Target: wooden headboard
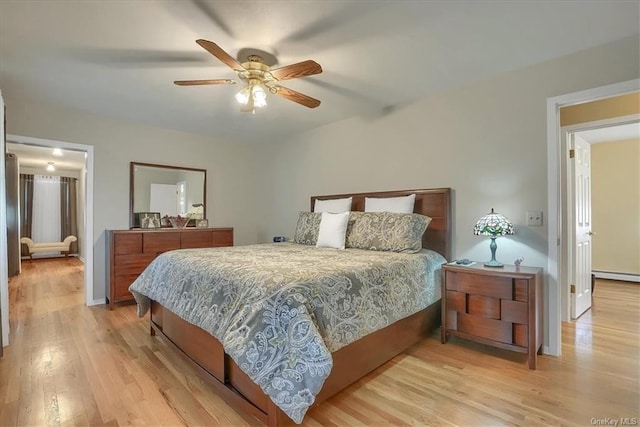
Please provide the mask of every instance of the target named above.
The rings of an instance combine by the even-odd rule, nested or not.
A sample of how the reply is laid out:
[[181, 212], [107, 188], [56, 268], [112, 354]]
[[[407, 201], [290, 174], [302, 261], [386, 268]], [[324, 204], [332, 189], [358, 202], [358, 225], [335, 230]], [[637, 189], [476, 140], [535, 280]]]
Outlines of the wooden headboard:
[[412, 194], [416, 194], [414, 212], [431, 217], [432, 220], [423, 237], [423, 248], [430, 249], [440, 253], [448, 260], [451, 260], [452, 242], [451, 190], [450, 188], [440, 188], [436, 189], [427, 189], [392, 191], [316, 196], [311, 197], [311, 210], [312, 212], [316, 199], [325, 200], [352, 197], [352, 211], [364, 211], [365, 197], [375, 197], [377, 198], [406, 196]]

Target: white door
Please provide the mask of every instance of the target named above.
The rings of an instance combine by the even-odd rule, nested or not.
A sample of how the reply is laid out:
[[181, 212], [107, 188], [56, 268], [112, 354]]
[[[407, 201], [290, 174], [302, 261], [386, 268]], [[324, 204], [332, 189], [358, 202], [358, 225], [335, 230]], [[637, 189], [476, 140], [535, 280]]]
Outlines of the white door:
[[159, 212], [163, 216], [167, 215], [174, 216], [178, 214], [177, 209], [177, 189], [175, 184], [160, 184], [152, 183], [150, 186], [150, 212]]
[[573, 194], [572, 201], [575, 208], [575, 214], [571, 225], [574, 238], [574, 245], [572, 265], [573, 286], [571, 290], [571, 316], [574, 320], [591, 307], [591, 285], [592, 251], [591, 238], [592, 234], [591, 225], [591, 177], [590, 172], [591, 160], [589, 143], [576, 134], [571, 135], [571, 145], [574, 155], [570, 162], [572, 170], [573, 186]]
[[176, 184], [177, 194], [177, 213], [185, 217], [188, 211], [187, 202], [187, 181], [180, 181]]

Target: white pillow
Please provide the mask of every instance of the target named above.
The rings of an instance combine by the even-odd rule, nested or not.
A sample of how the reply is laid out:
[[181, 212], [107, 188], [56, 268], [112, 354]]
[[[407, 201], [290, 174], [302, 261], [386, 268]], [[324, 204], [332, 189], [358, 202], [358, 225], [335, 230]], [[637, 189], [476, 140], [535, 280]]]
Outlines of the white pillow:
[[365, 212], [382, 212], [405, 213], [413, 213], [416, 194], [411, 194], [411, 195], [400, 197], [378, 198], [365, 198]]
[[323, 247], [328, 248], [345, 249], [345, 239], [349, 218], [349, 212], [338, 213], [322, 212], [322, 218], [320, 223], [318, 239], [317, 240], [316, 247], [320, 248]]
[[322, 200], [315, 200], [314, 207], [314, 212], [325, 212], [338, 213], [347, 212], [351, 211], [352, 201], [352, 196], [347, 198], [338, 199]]

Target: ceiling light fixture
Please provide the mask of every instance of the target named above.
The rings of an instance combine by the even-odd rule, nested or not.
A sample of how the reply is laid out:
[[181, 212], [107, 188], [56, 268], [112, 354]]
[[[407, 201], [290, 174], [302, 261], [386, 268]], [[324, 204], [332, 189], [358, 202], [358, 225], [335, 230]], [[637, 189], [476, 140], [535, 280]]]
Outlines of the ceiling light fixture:
[[243, 87], [235, 96], [236, 100], [243, 106], [242, 111], [250, 111], [255, 114], [255, 108], [260, 108], [267, 105], [266, 99], [267, 95], [267, 91], [265, 90], [264, 83], [259, 79], [248, 79], [247, 86]]
[[[320, 105], [320, 101], [298, 92], [279, 85], [280, 81], [320, 74], [323, 68], [313, 60], [308, 60], [275, 69], [270, 68], [278, 62], [272, 54], [254, 49], [243, 49], [237, 55], [244, 58], [244, 53], [253, 52], [246, 55], [246, 62], [240, 63], [216, 44], [207, 40], [199, 39], [195, 41], [202, 47], [236, 72], [239, 79], [246, 84], [235, 96], [237, 101], [242, 105], [241, 111], [255, 113], [255, 108], [260, 108], [267, 105], [266, 98], [268, 92], [310, 108], [315, 108]], [[237, 80], [227, 79], [208, 79], [204, 80], [180, 80], [174, 81], [175, 85], [184, 86], [235, 84]], [[262, 54], [266, 55], [266, 61]]]
[[55, 156], [59, 156], [57, 157], [63, 156], [63, 153], [61, 149], [59, 148], [54, 148], [52, 154]]
[[46, 169], [48, 172], [52, 172], [55, 171], [54, 163], [52, 162], [48, 162], [48, 164], [46, 168]]
[[236, 99], [240, 104], [245, 105], [248, 103], [251, 90], [249, 86], [246, 86], [238, 92], [235, 96]]

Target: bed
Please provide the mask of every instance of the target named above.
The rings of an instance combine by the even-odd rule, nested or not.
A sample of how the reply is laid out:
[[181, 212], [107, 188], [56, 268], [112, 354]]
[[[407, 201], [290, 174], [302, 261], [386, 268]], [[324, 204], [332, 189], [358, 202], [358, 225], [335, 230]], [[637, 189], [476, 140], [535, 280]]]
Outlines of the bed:
[[[439, 277], [439, 264], [450, 258], [451, 242], [450, 189], [414, 190], [311, 197], [311, 210], [316, 200], [352, 198], [351, 211], [363, 211], [365, 197], [385, 198], [416, 194], [414, 212], [430, 217], [431, 221], [422, 239], [423, 250], [416, 254], [388, 253], [358, 249], [339, 251], [289, 243], [218, 249], [175, 251], [159, 256], [131, 287], [138, 303], [139, 316], [150, 310], [151, 333], [163, 336], [231, 406], [271, 426], [299, 423], [310, 405], [320, 403], [400, 353], [439, 326], [440, 314], [439, 283], [429, 290], [414, 279], [415, 275]], [[368, 279], [373, 270], [395, 286], [392, 293], [377, 285], [377, 279]], [[340, 273], [329, 271], [327, 265], [341, 266], [343, 261], [337, 257], [349, 257]], [[347, 293], [347, 288], [359, 292], [360, 298]], [[411, 287], [419, 294], [409, 294]], [[223, 293], [224, 305], [219, 298]]]

